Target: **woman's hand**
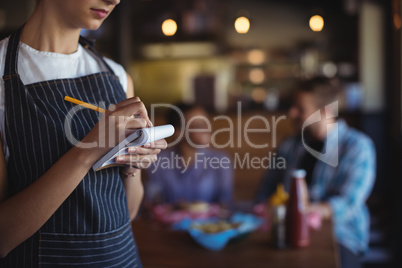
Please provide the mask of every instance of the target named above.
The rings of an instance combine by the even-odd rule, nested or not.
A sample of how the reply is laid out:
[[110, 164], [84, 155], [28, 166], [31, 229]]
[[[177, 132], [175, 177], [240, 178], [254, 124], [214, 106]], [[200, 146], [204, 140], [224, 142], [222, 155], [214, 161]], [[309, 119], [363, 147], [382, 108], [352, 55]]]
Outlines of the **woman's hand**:
[[163, 139], [145, 145], [141, 147], [129, 147], [128, 152], [129, 154], [116, 157], [116, 162], [125, 165], [124, 169], [121, 172], [127, 176], [134, 174], [136, 170], [141, 169], [148, 168], [151, 164], [157, 160], [157, 156], [161, 150], [167, 148], [167, 142]]
[[83, 140], [76, 145], [76, 147], [91, 150], [89, 161], [94, 162], [101, 157], [125, 138], [129, 132], [132, 132], [132, 129], [138, 129], [153, 125], [149, 119], [147, 111], [144, 105], [138, 97], [127, 99], [117, 104], [110, 107], [109, 108], [91, 131], [85, 136]]

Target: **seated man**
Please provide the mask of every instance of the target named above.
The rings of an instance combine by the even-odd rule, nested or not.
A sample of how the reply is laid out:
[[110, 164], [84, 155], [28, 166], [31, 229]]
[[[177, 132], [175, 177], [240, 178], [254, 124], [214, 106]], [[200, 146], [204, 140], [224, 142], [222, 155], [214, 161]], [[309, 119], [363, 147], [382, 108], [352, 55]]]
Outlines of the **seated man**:
[[230, 157], [221, 151], [209, 149], [210, 137], [211, 135], [208, 129], [208, 120], [206, 112], [201, 107], [189, 105], [182, 103], [175, 106], [181, 111], [184, 118], [184, 125], [182, 125], [181, 117], [179, 113], [173, 109], [169, 109], [167, 116], [167, 122], [172, 124], [175, 128], [174, 140], [179, 142], [175, 146], [167, 149], [158, 156], [158, 160], [146, 170], [148, 180], [146, 184], [146, 191], [145, 198], [148, 203], [171, 203], [169, 204], [200, 202], [217, 203], [224, 205], [230, 205], [232, 198], [233, 168], [230, 163]]
[[340, 251], [342, 267], [360, 267], [359, 255], [365, 252], [368, 248], [369, 220], [369, 212], [365, 203], [372, 189], [375, 177], [375, 170], [376, 162], [374, 145], [370, 138], [358, 131], [349, 127], [343, 120], [336, 120], [337, 112], [337, 94], [328, 79], [322, 78], [316, 78], [299, 83], [293, 104], [288, 114], [292, 118], [298, 134], [284, 141], [278, 149], [278, 155], [286, 158], [287, 170], [268, 170], [263, 179], [255, 201], [262, 202], [274, 192], [277, 184], [283, 183], [288, 192], [290, 187], [291, 174], [294, 169], [305, 169], [307, 173], [306, 177], [311, 203], [310, 209], [319, 212], [324, 218], [332, 215], [335, 236], [340, 246]]

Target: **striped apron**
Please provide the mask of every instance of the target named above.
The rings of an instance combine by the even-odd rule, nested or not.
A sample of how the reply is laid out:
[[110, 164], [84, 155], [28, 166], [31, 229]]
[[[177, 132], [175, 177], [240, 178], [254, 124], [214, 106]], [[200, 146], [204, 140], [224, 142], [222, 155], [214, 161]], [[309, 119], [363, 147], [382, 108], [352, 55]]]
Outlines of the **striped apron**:
[[[131, 229], [125, 191], [118, 168], [109, 168], [96, 172], [90, 170], [78, 186], [39, 231], [8, 254], [6, 258], [0, 259], [0, 267], [141, 267], [137, 249]], [[119, 102], [126, 98], [118, 78], [88, 40], [80, 37], [80, 43], [110, 70], [77, 78], [60, 79], [24, 85], [19, 77], [17, 65], [21, 28], [10, 37], [6, 57], [4, 78], [5, 84], [5, 123], [6, 139], [11, 154], [7, 166], [10, 194], [14, 195], [31, 184], [43, 174], [65, 153], [74, 146], [66, 139], [64, 123], [67, 114], [75, 105], [64, 101], [65, 95], [95, 104], [104, 103], [106, 107]], [[77, 140], [81, 140], [95, 125], [101, 115], [89, 109], [82, 109], [71, 118], [70, 130]]]

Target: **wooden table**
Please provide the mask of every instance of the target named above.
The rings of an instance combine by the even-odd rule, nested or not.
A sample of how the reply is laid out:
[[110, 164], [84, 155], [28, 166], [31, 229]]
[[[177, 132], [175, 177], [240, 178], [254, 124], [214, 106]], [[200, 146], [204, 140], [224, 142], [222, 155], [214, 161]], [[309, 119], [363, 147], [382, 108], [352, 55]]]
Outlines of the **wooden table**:
[[321, 229], [311, 231], [311, 243], [309, 247], [301, 249], [276, 250], [270, 246], [268, 234], [265, 232], [257, 231], [251, 234], [243, 240], [229, 243], [223, 250], [216, 252], [206, 250], [193, 241], [187, 232], [173, 231], [169, 228], [158, 223], [148, 220], [140, 219], [133, 222], [132, 227], [137, 243], [141, 259], [145, 268], [152, 267], [246, 267], [258, 267], [291, 268], [303, 267], [310, 268], [338, 268], [338, 249], [334, 240], [332, 229], [332, 225], [330, 221], [325, 221]]

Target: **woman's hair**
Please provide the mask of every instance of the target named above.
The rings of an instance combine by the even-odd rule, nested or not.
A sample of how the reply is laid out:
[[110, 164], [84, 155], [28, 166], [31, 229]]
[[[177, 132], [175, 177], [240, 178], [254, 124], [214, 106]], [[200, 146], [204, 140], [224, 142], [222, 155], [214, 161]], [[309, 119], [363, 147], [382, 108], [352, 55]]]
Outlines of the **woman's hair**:
[[192, 104], [185, 103], [183, 102], [178, 102], [180, 103], [176, 103], [174, 106], [181, 111], [181, 114], [176, 111], [176, 109], [169, 109], [167, 113], [166, 114], [166, 119], [167, 123], [171, 124], [176, 128], [180, 128], [182, 122], [181, 115], [184, 115], [184, 117], [186, 113], [194, 109], [199, 107], [199, 106]]

